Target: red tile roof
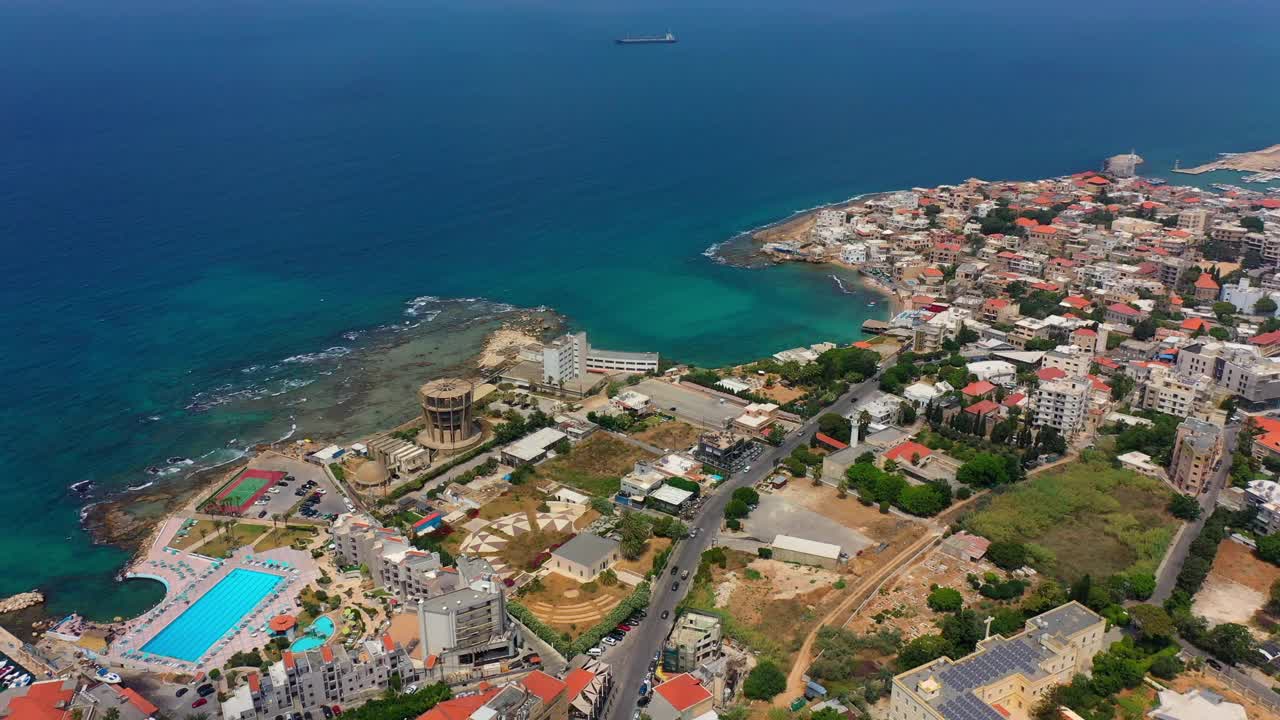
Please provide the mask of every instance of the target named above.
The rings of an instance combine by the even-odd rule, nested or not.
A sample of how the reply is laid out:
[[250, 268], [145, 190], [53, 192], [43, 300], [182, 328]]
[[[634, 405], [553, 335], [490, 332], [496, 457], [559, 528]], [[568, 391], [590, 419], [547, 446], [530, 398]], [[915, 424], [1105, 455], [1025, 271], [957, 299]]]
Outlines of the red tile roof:
[[286, 668], [295, 668], [295, 661], [293, 653], [287, 650], [282, 653], [282, 661]]
[[565, 682], [551, 676], [540, 670], [535, 670], [524, 678], [523, 683], [527, 690], [541, 699], [543, 703], [549, 705], [565, 690], [566, 686]]
[[41, 682], [37, 682], [27, 687], [24, 695], [10, 698], [8, 705], [8, 717], [14, 720], [61, 720], [66, 710], [57, 706], [69, 704], [75, 694], [75, 684], [69, 689], [63, 689], [64, 680], [56, 679]]
[[500, 688], [489, 688], [477, 694], [448, 700], [440, 702], [433, 708], [418, 716], [417, 720], [466, 720], [477, 710], [499, 693]]
[[985, 300], [984, 304], [984, 308], [1001, 309], [1009, 306], [1010, 302], [1009, 300], [1002, 298], [993, 298]]
[[1180, 327], [1183, 330], [1191, 332], [1208, 328], [1208, 324], [1203, 318], [1188, 318], [1183, 320]]
[[962, 389], [963, 394], [974, 397], [984, 395], [995, 390], [995, 386], [988, 381], [983, 380], [971, 383]]
[[1030, 218], [1020, 217], [1015, 220], [1015, 224], [1022, 227], [1029, 228], [1038, 226], [1040, 224], [1038, 222]]
[[660, 695], [674, 708], [678, 711], [684, 711], [703, 701], [711, 698], [711, 693], [698, 682], [696, 678], [686, 673], [682, 673], [655, 687], [654, 691]]
[[1097, 335], [1096, 331], [1088, 328], [1078, 328], [1072, 332], [1072, 335], [1086, 336], [1089, 337], [1096, 337]]
[[111, 685], [118, 695], [122, 696], [127, 702], [146, 716], [151, 716], [156, 714], [158, 710], [156, 706], [136, 691], [130, 688]]
[[332, 647], [328, 645], [322, 645], [321, 650], [322, 658], [325, 663], [332, 663], [334, 659]]
[[1044, 234], [1056, 234], [1058, 230], [1055, 227], [1046, 225], [1039, 225], [1035, 227], [1030, 231]]
[[1061, 369], [1056, 367], [1044, 367], [1037, 370], [1036, 373], [1037, 377], [1042, 381], [1050, 381], [1066, 377], [1067, 373]]
[[1107, 179], [1100, 176], [1095, 176], [1086, 180], [1089, 184], [1098, 185], [1106, 185], [1111, 183]]
[[1212, 289], [1216, 290], [1220, 288], [1219, 284], [1214, 280], [1212, 276], [1207, 273], [1202, 273], [1195, 283], [1195, 287], [1199, 289]]
[[923, 274], [927, 276], [936, 277], [940, 277], [945, 275], [941, 270], [932, 267], [928, 267], [923, 270]]
[[984, 399], [965, 408], [965, 412], [978, 415], [987, 415], [999, 409], [999, 405], [988, 399]]
[[1109, 306], [1107, 310], [1131, 317], [1140, 315], [1141, 313], [1132, 307], [1123, 303], [1116, 302]]
[[382, 636], [382, 641], [384, 649], [388, 652], [395, 651], [395, 644], [392, 638], [389, 633]]
[[1005, 398], [1001, 404], [1010, 408], [1015, 407], [1027, 397], [1021, 393], [1013, 393]]
[[841, 450], [847, 448], [847, 444], [829, 436], [821, 432], [815, 433], [815, 438], [820, 442], [836, 450]]
[[1091, 305], [1091, 302], [1086, 298], [1079, 296], [1068, 296], [1061, 302], [1077, 309], [1082, 309]]
[[928, 447], [916, 442], [908, 440], [898, 445], [884, 453], [883, 457], [888, 460], [893, 460], [897, 461], [904, 460], [909, 462], [914, 455], [920, 458], [928, 457], [932, 452]]
[[257, 673], [248, 673], [247, 679], [250, 690], [255, 693], [260, 691], [261, 687], [260, 678]]
[[1268, 346], [1280, 343], [1280, 331], [1274, 331], [1272, 332], [1256, 335], [1248, 340], [1249, 343], [1260, 346]]
[[1251, 419], [1251, 423], [1261, 432], [1254, 437], [1254, 442], [1261, 444], [1274, 452], [1280, 453], [1280, 420], [1263, 416], [1257, 416]]
[[565, 676], [566, 695], [571, 701], [582, 693], [582, 692], [591, 682], [596, 676], [596, 674], [582, 668], [577, 668]]

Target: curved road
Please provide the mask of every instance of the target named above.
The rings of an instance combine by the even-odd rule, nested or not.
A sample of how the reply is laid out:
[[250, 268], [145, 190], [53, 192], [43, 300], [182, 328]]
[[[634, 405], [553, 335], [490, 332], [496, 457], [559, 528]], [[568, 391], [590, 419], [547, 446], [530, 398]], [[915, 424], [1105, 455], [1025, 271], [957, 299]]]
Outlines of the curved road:
[[[775, 463], [788, 456], [794, 448], [806, 443], [811, 434], [817, 430], [817, 417], [828, 412], [843, 414], [877, 389], [880, 372], [856, 386], [831, 405], [807, 421], [778, 447], [770, 447], [752, 463], [748, 471], [737, 474], [729, 479], [710, 496], [691, 526], [699, 529], [698, 537], [681, 540], [669, 561], [663, 576], [655, 578], [646, 621], [606, 654], [603, 660], [610, 664], [616, 682], [605, 716], [609, 720], [630, 720], [637, 708], [638, 691], [648, 671], [649, 663], [662, 646], [674, 623], [676, 607], [687, 593], [690, 581], [680, 581], [678, 588], [673, 589], [670, 568], [689, 571], [691, 580], [699, 565], [701, 554], [710, 547], [733, 491], [740, 487], [751, 486], [773, 473]], [[660, 619], [663, 611], [671, 613], [666, 620]]]

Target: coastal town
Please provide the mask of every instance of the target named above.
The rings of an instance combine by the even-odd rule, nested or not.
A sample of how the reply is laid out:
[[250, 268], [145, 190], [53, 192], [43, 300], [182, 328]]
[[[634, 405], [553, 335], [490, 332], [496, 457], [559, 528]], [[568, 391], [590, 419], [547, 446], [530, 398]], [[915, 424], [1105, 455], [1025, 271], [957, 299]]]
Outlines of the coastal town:
[[[1227, 720], [1280, 718], [1280, 266], [1280, 189], [1181, 186], [1141, 176], [1137, 154], [1112, 156], [1101, 170], [1031, 181], [978, 181], [878, 194], [807, 213], [754, 234], [769, 259], [840, 267], [863, 276], [877, 311], [852, 344], [821, 339], [740, 365], [708, 369], [673, 361], [649, 348], [599, 349], [585, 332], [509, 327], [494, 335], [472, 374], [423, 380], [412, 419], [355, 442], [288, 440], [230, 467], [152, 530], [122, 576], [164, 586], [164, 600], [140, 616], [99, 623], [75, 613], [28, 633], [0, 633], [0, 720], [329, 720], [344, 714], [360, 720], [1004, 720]], [[5, 612], [41, 602], [35, 591], [13, 599]]]

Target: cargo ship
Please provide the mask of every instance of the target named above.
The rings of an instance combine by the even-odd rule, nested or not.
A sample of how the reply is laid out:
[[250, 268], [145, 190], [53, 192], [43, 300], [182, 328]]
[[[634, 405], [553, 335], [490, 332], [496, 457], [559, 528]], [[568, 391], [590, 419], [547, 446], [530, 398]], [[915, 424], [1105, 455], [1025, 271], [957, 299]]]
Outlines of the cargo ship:
[[678, 42], [676, 37], [672, 32], [668, 31], [665, 35], [657, 36], [644, 36], [619, 38], [614, 41], [618, 44], [669, 44]]

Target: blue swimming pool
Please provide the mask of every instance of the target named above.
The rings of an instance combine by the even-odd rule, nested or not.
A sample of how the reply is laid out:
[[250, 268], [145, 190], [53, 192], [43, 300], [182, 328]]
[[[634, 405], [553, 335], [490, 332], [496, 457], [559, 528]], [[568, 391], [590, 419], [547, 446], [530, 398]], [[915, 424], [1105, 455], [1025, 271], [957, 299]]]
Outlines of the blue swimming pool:
[[328, 616], [321, 616], [307, 629], [306, 634], [298, 638], [291, 644], [290, 649], [295, 652], [300, 652], [314, 649], [323, 645], [326, 640], [333, 635], [335, 628], [333, 621]]
[[238, 624], [244, 616], [276, 588], [283, 580], [281, 576], [237, 567], [164, 628], [140, 649], [144, 652], [187, 661], [196, 661], [221, 637]]

